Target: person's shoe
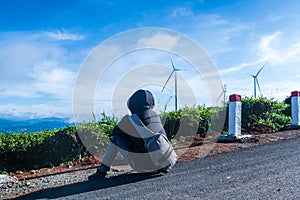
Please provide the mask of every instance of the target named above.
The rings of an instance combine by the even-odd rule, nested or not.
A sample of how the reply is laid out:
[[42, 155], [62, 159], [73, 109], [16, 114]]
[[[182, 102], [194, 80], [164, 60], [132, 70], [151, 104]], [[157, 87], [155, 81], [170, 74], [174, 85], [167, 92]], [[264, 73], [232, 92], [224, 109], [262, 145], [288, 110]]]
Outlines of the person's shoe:
[[149, 176], [158, 174], [162, 171], [160, 170], [156, 170], [152, 171], [141, 173], [142, 175]]
[[99, 169], [101, 168], [98, 168], [95, 174], [99, 176], [106, 176], [107, 175], [107, 171], [103, 172]]
[[102, 163], [97, 170], [96, 174], [97, 172], [101, 173], [106, 172], [110, 170], [110, 167]]
[[102, 178], [106, 177], [107, 173], [108, 172], [104, 172], [100, 171], [99, 167], [96, 172], [97, 173], [95, 173], [88, 177], [89, 180], [93, 179]]
[[161, 169], [162, 172], [164, 173], [168, 173], [172, 168], [171, 164]]

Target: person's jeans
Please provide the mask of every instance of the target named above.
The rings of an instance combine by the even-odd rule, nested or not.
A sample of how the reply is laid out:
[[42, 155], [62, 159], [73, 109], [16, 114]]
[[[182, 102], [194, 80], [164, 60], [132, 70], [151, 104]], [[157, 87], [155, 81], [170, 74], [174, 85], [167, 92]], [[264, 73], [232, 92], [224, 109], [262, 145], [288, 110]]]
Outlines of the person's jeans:
[[130, 154], [131, 148], [130, 143], [127, 138], [118, 135], [111, 137], [111, 140], [108, 145], [103, 158], [102, 163], [100, 167], [100, 171], [103, 172], [110, 170], [110, 166], [111, 166], [118, 152], [119, 151], [124, 158], [130, 165], [134, 170], [141, 171], [135, 164], [133, 160], [130, 159]]

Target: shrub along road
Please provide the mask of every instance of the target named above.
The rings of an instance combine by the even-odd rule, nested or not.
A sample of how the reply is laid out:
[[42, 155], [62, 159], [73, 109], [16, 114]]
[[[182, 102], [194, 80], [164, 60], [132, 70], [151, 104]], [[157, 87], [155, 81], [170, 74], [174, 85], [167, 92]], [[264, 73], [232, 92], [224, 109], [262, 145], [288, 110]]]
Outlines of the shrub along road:
[[63, 186], [57, 188], [47, 189], [20, 197], [22, 199], [58, 198], [59, 199], [296, 199], [300, 199], [300, 136], [294, 139], [279, 141], [249, 148], [241, 149], [226, 153], [219, 154], [187, 162], [178, 163], [170, 173], [165, 175], [147, 176], [136, 174], [130, 174], [122, 175], [110, 178], [104, 178], [71, 185]]

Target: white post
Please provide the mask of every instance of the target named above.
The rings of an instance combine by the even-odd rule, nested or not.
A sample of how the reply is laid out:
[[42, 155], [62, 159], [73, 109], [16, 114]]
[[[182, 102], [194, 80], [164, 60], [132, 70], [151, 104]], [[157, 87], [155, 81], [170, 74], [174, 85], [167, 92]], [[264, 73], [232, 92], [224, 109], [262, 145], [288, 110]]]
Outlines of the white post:
[[300, 92], [298, 91], [294, 91], [292, 92], [291, 93], [291, 104], [292, 120], [292, 125], [299, 126], [300, 124]]
[[241, 134], [241, 107], [242, 109], [241, 95], [235, 94], [229, 96], [229, 109], [228, 128], [228, 135], [231, 136], [240, 136]]

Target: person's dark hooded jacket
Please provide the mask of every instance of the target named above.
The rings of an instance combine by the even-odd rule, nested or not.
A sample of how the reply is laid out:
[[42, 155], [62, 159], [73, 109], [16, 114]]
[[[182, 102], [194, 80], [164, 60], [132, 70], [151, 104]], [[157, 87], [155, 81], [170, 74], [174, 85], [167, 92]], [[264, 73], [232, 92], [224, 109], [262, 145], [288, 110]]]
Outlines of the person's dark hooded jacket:
[[[143, 123], [148, 128], [155, 133], [158, 133], [166, 135], [165, 131], [163, 127], [159, 116], [153, 109], [155, 105], [155, 101], [153, 96], [151, 92], [147, 90], [138, 90], [130, 97], [127, 103], [127, 105], [131, 113], [132, 114], [136, 114]], [[127, 137], [132, 143], [132, 151], [137, 152], [145, 152], [146, 150], [144, 147], [144, 143], [142, 138], [138, 138], [133, 136], [129, 133], [126, 133], [120, 129], [118, 125], [114, 127], [114, 128], [111, 135], [119, 135], [125, 137]]]

